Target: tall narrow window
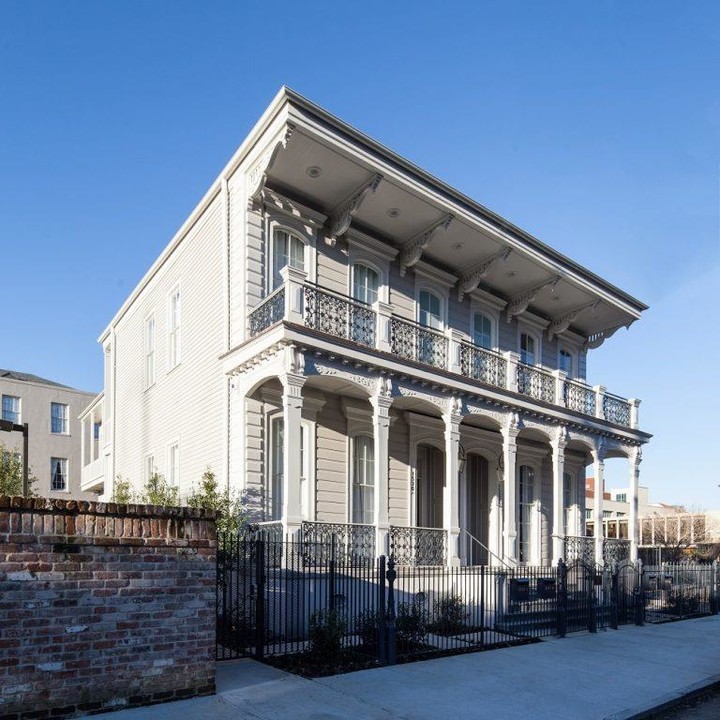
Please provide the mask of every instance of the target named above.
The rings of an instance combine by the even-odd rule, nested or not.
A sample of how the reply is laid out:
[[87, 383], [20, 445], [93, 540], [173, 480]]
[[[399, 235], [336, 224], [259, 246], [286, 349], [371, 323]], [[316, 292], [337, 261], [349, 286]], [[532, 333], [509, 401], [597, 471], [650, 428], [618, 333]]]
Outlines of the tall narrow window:
[[155, 383], [155, 320], [152, 314], [145, 322], [145, 385], [147, 389]]
[[374, 520], [374, 442], [371, 436], [356, 436], [352, 440], [352, 523], [373, 524]]
[[532, 554], [532, 522], [534, 502], [534, 472], [532, 467], [524, 465], [519, 468], [518, 496], [519, 510], [518, 537], [518, 559], [522, 562], [529, 562]]
[[148, 454], [150, 455], [146, 455], [144, 462], [144, 480], [146, 483], [150, 481], [155, 472], [155, 459], [153, 454]]
[[282, 509], [283, 499], [282, 494], [284, 470], [284, 421], [282, 415], [271, 418], [270, 427], [270, 454], [269, 481], [266, 488], [266, 520], [280, 520], [282, 516]]
[[301, 270], [305, 270], [305, 261], [304, 256], [305, 250], [305, 246], [301, 239], [282, 230], [275, 230], [273, 235], [272, 276], [272, 289], [279, 287], [282, 282], [280, 270], [286, 266]]
[[169, 447], [168, 454], [168, 475], [167, 479], [168, 483], [171, 487], [179, 487], [179, 443], [174, 443]]
[[565, 348], [561, 348], [559, 352], [559, 369], [567, 373], [568, 376], [571, 376], [573, 371], [573, 359], [572, 355], [569, 350]]
[[474, 316], [473, 325], [473, 336], [474, 344], [483, 348], [490, 349], [492, 348], [492, 324], [490, 319], [486, 316], [480, 313], [476, 313]]
[[441, 314], [441, 302], [438, 296], [428, 291], [422, 290], [419, 295], [419, 320], [420, 324], [434, 329], [441, 329], [442, 325]]
[[16, 424], [20, 424], [20, 398], [18, 397], [7, 395], [2, 395], [2, 419]]
[[171, 294], [169, 302], [169, 332], [168, 336], [169, 346], [168, 350], [169, 354], [169, 369], [173, 368], [180, 363], [181, 357], [180, 333], [181, 321], [181, 310], [180, 291], [177, 287]]
[[68, 478], [67, 471], [68, 462], [66, 458], [59, 458], [51, 457], [51, 491], [66, 491]]
[[522, 362], [528, 365], [534, 365], [536, 361], [535, 339], [530, 335], [522, 332], [520, 340], [521, 340], [520, 347], [521, 362]]
[[362, 264], [356, 264], [353, 268], [353, 298], [364, 303], [371, 304], [377, 301], [379, 288], [379, 277], [376, 271]]
[[51, 433], [56, 434], [68, 434], [69, 430], [68, 425], [68, 405], [59, 403], [51, 402]]

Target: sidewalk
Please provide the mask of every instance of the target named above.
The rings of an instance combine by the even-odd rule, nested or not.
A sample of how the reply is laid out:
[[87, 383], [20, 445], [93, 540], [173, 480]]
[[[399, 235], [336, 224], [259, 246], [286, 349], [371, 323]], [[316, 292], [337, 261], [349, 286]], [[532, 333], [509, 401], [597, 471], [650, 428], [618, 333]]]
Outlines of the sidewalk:
[[493, 718], [502, 720], [548, 718], [555, 720], [626, 720], [694, 690], [720, 681], [720, 616], [661, 625], [627, 626], [614, 630], [575, 634], [564, 639], [551, 639], [537, 644], [400, 665], [311, 680], [290, 675], [248, 659], [218, 665], [216, 696], [112, 713], [112, 720], [237, 720], [244, 718], [263, 720], [403, 719], [430, 720], [448, 716], [455, 720]]

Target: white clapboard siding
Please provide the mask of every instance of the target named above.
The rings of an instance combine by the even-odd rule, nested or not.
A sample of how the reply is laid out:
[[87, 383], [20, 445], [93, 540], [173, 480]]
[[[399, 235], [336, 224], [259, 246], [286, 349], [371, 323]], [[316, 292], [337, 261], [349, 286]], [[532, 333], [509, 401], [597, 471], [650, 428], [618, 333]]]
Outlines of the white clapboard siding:
[[347, 522], [348, 517], [347, 504], [348, 490], [347, 429], [347, 421], [342, 411], [339, 396], [326, 393], [326, 404], [318, 414], [316, 430], [317, 445], [316, 450], [316, 504], [317, 520], [327, 522]]

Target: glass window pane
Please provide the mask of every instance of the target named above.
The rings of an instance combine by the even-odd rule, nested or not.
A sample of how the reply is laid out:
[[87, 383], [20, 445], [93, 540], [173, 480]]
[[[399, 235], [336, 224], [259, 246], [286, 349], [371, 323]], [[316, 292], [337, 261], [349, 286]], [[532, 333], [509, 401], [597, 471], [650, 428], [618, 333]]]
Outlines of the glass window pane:
[[572, 373], [572, 354], [564, 348], [560, 350], [559, 357], [559, 369], [565, 372], [569, 375], [573, 374]]
[[479, 346], [488, 349], [492, 348], [492, 325], [490, 319], [483, 314], [477, 313], [474, 317], [474, 343]]
[[368, 436], [356, 436], [352, 442], [353, 461], [352, 466], [352, 523], [372, 524], [374, 520], [374, 445], [373, 438]]
[[354, 265], [353, 292], [353, 296], [355, 299], [365, 303], [371, 304], [377, 301], [378, 297], [379, 281], [379, 276], [373, 269], [361, 264]]
[[533, 337], [525, 333], [521, 333], [521, 361], [526, 364], [531, 365], [535, 365], [535, 342]]
[[435, 295], [427, 291], [421, 291], [419, 296], [420, 306], [419, 322], [423, 325], [436, 329], [441, 329], [440, 304], [440, 299]]

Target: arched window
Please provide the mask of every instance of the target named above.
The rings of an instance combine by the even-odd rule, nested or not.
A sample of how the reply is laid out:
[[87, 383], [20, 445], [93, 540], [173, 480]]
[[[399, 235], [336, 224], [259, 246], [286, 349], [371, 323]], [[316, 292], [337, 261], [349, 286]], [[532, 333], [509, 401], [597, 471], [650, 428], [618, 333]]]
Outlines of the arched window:
[[521, 362], [522, 362], [528, 365], [535, 365], [536, 359], [536, 345], [534, 337], [526, 333], [522, 333], [520, 340], [520, 348]]
[[564, 348], [560, 348], [559, 355], [559, 369], [567, 373], [568, 376], [571, 376], [573, 371], [573, 358], [572, 354], [568, 349], [563, 347]]
[[363, 264], [357, 264], [353, 265], [353, 298], [364, 303], [372, 304], [378, 300], [378, 296], [380, 281], [378, 273], [371, 268]]
[[492, 348], [492, 322], [487, 316], [481, 313], [475, 313], [473, 320], [473, 338], [474, 344], [483, 348], [490, 349]]
[[272, 261], [272, 289], [279, 287], [282, 282], [280, 270], [286, 266], [301, 270], [305, 270], [305, 245], [300, 238], [283, 230], [276, 229], [273, 234]]
[[359, 435], [352, 438], [352, 523], [374, 524], [374, 442], [372, 437], [364, 435]]
[[532, 467], [525, 465], [519, 467], [518, 498], [519, 511], [518, 534], [518, 560], [522, 562], [529, 562], [532, 555], [532, 513], [534, 505], [534, 471]]
[[441, 301], [439, 297], [430, 291], [422, 290], [419, 294], [419, 324], [435, 329], [442, 329], [441, 308]]

